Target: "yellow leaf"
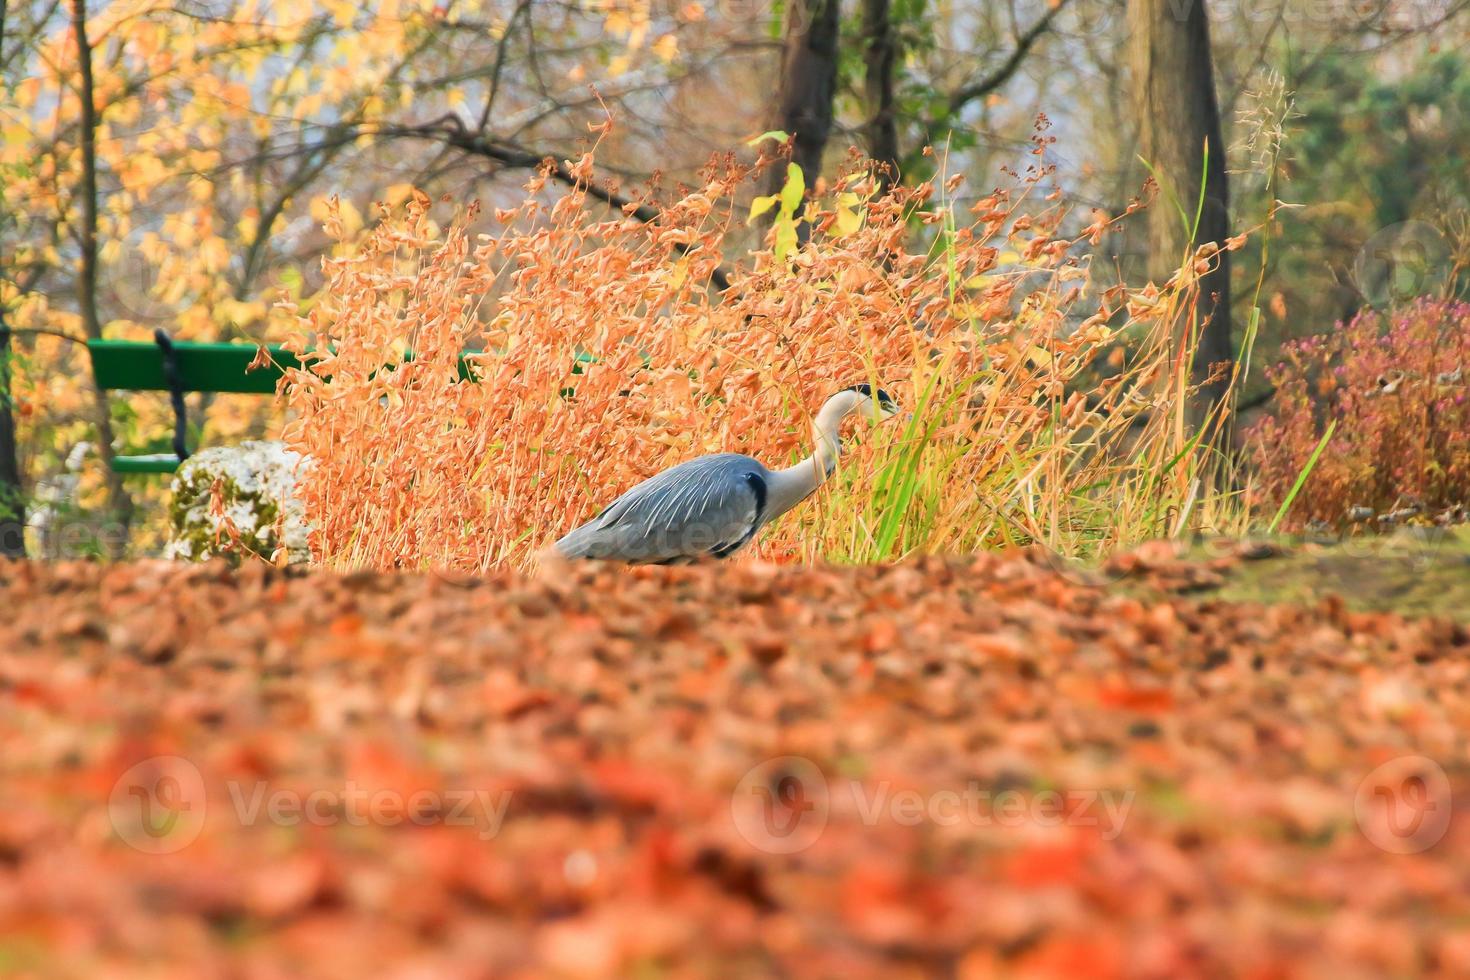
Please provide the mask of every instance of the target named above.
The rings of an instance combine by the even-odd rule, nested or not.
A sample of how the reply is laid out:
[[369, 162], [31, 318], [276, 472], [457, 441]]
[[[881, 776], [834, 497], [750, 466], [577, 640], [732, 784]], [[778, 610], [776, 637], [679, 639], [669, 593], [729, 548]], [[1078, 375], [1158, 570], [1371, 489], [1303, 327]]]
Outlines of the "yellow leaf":
[[615, 8], [608, 13], [604, 21], [604, 27], [610, 33], [623, 35], [631, 31], [632, 22], [625, 10]]
[[348, 28], [353, 24], [357, 10], [357, 5], [347, 0], [325, 0], [324, 5], [331, 14], [338, 28]]
[[229, 258], [229, 251], [224, 241], [217, 237], [210, 237], [201, 243], [198, 254], [206, 270], [212, 273], [216, 273], [223, 270], [228, 264]]
[[759, 217], [767, 212], [777, 203], [778, 199], [777, 195], [769, 195], [755, 198], [751, 203], [750, 213], [747, 220], [747, 224], [751, 224]]
[[339, 200], [338, 205], [340, 218], [342, 222], [345, 235], [349, 237], [356, 234], [364, 225], [364, 221], [360, 212], [349, 200]]
[[652, 51], [665, 62], [673, 62], [678, 56], [678, 38], [669, 32], [660, 36], [652, 46]]
[[247, 212], [236, 222], [236, 231], [239, 238], [243, 241], [249, 242], [254, 240], [258, 230], [258, 216]]
[[331, 213], [331, 203], [327, 197], [318, 195], [311, 198], [308, 207], [309, 214], [315, 223], [321, 224], [328, 220]]
[[411, 183], [396, 183], [388, 186], [384, 192], [384, 201], [392, 207], [396, 207], [408, 199], [415, 189]]
[[837, 201], [835, 226], [838, 237], [844, 237], [856, 232], [861, 228], [863, 217], [854, 207], [861, 199], [856, 194], [848, 193], [838, 194]]

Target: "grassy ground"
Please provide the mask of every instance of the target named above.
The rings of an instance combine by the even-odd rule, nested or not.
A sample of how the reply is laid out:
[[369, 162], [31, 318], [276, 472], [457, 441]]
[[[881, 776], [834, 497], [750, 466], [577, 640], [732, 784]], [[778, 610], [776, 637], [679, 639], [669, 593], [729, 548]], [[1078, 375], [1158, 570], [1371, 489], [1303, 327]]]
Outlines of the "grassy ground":
[[1339, 595], [1350, 608], [1377, 611], [1393, 611], [1408, 616], [1442, 616], [1470, 622], [1470, 526], [1449, 530], [1410, 528], [1390, 536], [1324, 544], [1297, 541], [1285, 553], [1238, 566], [1217, 594], [1230, 601], [1310, 602], [1328, 595]]
[[[1449, 529], [1410, 527], [1392, 534], [1335, 540], [1280, 539], [1269, 544], [1204, 543], [1193, 547], [1150, 546], [1100, 568], [1080, 569], [1079, 579], [1099, 583], [1117, 582], [1123, 589], [1145, 597], [1157, 596], [1160, 586], [1182, 594], [1241, 603], [1313, 605], [1324, 601], [1341, 603], [1350, 610], [1396, 613], [1408, 617], [1440, 617], [1470, 623], [1470, 525]], [[1173, 567], [1175, 576], [1149, 575], [1163, 567]]]

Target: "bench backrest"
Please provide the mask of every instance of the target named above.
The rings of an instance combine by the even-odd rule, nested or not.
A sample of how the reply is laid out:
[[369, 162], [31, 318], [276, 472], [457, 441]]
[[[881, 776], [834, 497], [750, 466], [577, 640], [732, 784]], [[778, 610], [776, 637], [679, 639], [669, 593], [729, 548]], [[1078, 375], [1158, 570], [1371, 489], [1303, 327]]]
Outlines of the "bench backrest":
[[[174, 347], [181, 388], [186, 391], [203, 392], [274, 394], [283, 368], [300, 367], [296, 356], [280, 346], [268, 347], [275, 363], [246, 372], [248, 367], [255, 359], [259, 348], [249, 344], [175, 342]], [[163, 350], [155, 343], [109, 340], [88, 341], [95, 379], [99, 387], [106, 390], [173, 390], [165, 375]]]

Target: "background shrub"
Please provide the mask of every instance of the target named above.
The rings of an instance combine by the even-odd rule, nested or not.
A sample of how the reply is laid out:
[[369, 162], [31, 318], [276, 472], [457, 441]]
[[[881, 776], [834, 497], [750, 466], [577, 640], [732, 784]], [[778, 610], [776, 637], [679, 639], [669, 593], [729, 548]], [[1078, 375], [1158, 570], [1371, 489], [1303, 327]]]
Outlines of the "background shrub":
[[1470, 502], [1470, 396], [1465, 367], [1470, 366], [1470, 304], [1425, 300], [1390, 316], [1367, 310], [1333, 333], [1290, 343], [1284, 349], [1285, 359], [1268, 373], [1277, 390], [1272, 413], [1251, 430], [1250, 440], [1263, 494], [1274, 503], [1284, 500], [1330, 425], [1336, 423], [1333, 435], [1292, 506], [1287, 525], [1300, 527], [1315, 520], [1340, 525], [1371, 510], [1375, 515], [1418, 510], [1429, 518]]

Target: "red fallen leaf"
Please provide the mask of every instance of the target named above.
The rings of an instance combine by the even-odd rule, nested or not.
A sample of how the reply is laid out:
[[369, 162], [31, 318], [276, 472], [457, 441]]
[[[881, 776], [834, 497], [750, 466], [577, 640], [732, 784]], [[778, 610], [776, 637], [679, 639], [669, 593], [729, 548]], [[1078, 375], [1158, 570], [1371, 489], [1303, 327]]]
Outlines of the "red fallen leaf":
[[328, 878], [328, 865], [323, 855], [311, 852], [299, 852], [254, 870], [247, 880], [243, 898], [245, 907], [250, 913], [266, 918], [284, 918], [310, 905], [323, 890]]
[[1015, 660], [1025, 656], [1025, 650], [1021, 643], [1011, 636], [999, 634], [982, 634], [966, 638], [966, 645], [977, 655], [984, 658], [994, 658], [1004, 660]]
[[590, 773], [591, 781], [600, 793], [625, 805], [653, 810], [677, 809], [679, 802], [686, 794], [686, 787], [674, 776], [649, 767], [641, 767], [622, 760], [605, 760], [594, 765]]
[[496, 715], [507, 720], [514, 720], [533, 710], [553, 703], [552, 698], [543, 691], [532, 689], [524, 685], [514, 671], [501, 669], [490, 672], [483, 683], [484, 698], [487, 708]]
[[1108, 980], [1125, 975], [1121, 941], [1115, 936], [1098, 931], [1087, 935], [1065, 935], [1044, 938], [1015, 964], [1012, 976], [1026, 980], [1070, 980], [1084, 976], [1090, 980]]
[[438, 792], [439, 780], [432, 770], [414, 764], [401, 753], [378, 741], [351, 741], [345, 746], [343, 763], [344, 783], [341, 789], [343, 807], [352, 809], [354, 820], [363, 818], [376, 822], [405, 823], [414, 812], [434, 810], [433, 803], [442, 801], [444, 794]]
[[1437, 948], [1437, 958], [1442, 969], [1449, 975], [1470, 975], [1470, 929], [1461, 928], [1441, 936]]
[[618, 931], [607, 916], [588, 915], [544, 926], [536, 936], [535, 949], [541, 961], [553, 971], [573, 978], [597, 978], [617, 976], [623, 964], [623, 950]]
[[956, 980], [1000, 980], [1007, 975], [1001, 965], [999, 951], [985, 947], [979, 947], [968, 952], [961, 960], [956, 972]]
[[1134, 553], [1145, 569], [1162, 566], [1176, 559], [1181, 553], [1180, 545], [1176, 541], [1164, 540], [1146, 542], [1134, 549]]
[[746, 642], [752, 658], [763, 666], [772, 666], [785, 656], [787, 649], [786, 639], [774, 631], [764, 631], [748, 637]]
[[565, 617], [563, 621], [565, 630], [576, 632], [600, 633], [604, 631], [603, 620], [597, 616], [582, 614], [573, 614]]
[[716, 675], [708, 670], [701, 669], [681, 672], [676, 684], [676, 688], [680, 696], [693, 701], [704, 700], [710, 693], [716, 681]]
[[1092, 848], [1082, 835], [1077, 835], [1068, 843], [1030, 846], [1012, 855], [1006, 863], [1008, 880], [1022, 887], [1034, 888], [1074, 883], [1082, 874], [1086, 858]]
[[330, 634], [337, 637], [348, 638], [355, 636], [361, 631], [364, 625], [364, 618], [356, 612], [350, 612], [337, 617], [329, 624], [328, 630]]
[[51, 687], [33, 679], [28, 679], [16, 683], [9, 689], [9, 695], [17, 701], [23, 704], [32, 704], [47, 708], [59, 706], [60, 702], [57, 696]]
[[1135, 687], [1116, 682], [1101, 684], [1098, 690], [1098, 700], [1103, 706], [1142, 713], [1163, 713], [1175, 709], [1175, 700], [1171, 692], [1165, 688], [1157, 688]]
[[900, 636], [898, 626], [889, 618], [877, 618], [872, 622], [864, 639], [864, 649], [870, 653], [879, 653], [895, 648], [898, 644]]
[[913, 942], [924, 933], [926, 911], [916, 899], [915, 889], [908, 888], [902, 875], [891, 869], [859, 866], [846, 876], [841, 887], [843, 915], [854, 931], [865, 941], [881, 945], [900, 945]]

